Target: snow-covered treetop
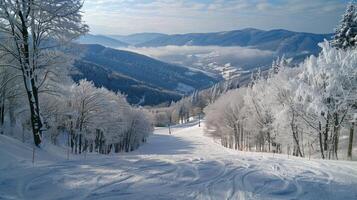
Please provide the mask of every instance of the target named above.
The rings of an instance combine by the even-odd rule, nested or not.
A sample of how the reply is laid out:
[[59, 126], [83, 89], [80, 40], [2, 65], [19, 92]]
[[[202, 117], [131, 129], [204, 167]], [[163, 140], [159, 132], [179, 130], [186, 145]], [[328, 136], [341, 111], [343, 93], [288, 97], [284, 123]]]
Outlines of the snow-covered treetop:
[[355, 0], [352, 0], [349, 4], [344, 15], [343, 16], [339, 26], [336, 28], [334, 37], [333, 38], [332, 42], [331, 42], [334, 47], [342, 49], [345, 49], [356, 46], [357, 36], [357, 4]]

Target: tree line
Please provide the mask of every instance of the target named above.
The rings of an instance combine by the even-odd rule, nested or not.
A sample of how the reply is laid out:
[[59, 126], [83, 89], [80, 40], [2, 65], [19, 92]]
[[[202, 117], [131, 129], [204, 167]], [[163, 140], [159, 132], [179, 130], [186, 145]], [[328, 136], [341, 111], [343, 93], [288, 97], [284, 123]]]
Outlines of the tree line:
[[[80, 0], [0, 0], [0, 123], [1, 133], [20, 138], [24, 141], [33, 140], [35, 145], [40, 147], [44, 139], [48, 138], [53, 144], [64, 143], [70, 148], [73, 153], [94, 152], [103, 153], [126, 151], [132, 151], [144, 142], [153, 129], [151, 115], [141, 108], [134, 108], [128, 104], [124, 95], [112, 92], [104, 88], [96, 88], [92, 82], [81, 80], [78, 84], [73, 82], [68, 75], [69, 70], [80, 52], [74, 54], [70, 42], [89, 31], [89, 27], [83, 22], [81, 10], [84, 3]], [[63, 142], [62, 135], [68, 136]]]
[[[206, 118], [206, 131], [214, 137], [219, 138], [224, 146], [239, 150], [284, 153], [288, 153], [300, 157], [304, 157], [314, 153], [319, 153], [322, 159], [338, 159], [338, 152], [345, 148], [349, 148], [347, 157], [352, 158], [353, 135], [356, 118], [357, 80], [357, 52], [355, 48], [345, 50], [332, 47], [328, 42], [320, 44], [322, 51], [318, 57], [311, 56], [297, 67], [290, 67], [287, 59], [280, 59], [272, 65], [267, 77], [262, 76], [259, 70], [255, 73], [249, 86], [230, 91], [222, 96], [214, 103], [205, 108]], [[344, 141], [343, 147], [340, 146], [341, 135], [350, 138]]]

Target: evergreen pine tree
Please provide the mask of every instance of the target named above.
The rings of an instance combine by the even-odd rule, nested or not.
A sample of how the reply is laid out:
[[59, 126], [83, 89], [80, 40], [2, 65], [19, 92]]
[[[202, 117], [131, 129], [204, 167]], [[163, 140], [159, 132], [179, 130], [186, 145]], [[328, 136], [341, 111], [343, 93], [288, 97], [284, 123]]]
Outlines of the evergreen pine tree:
[[334, 37], [333, 35], [332, 46], [333, 46], [340, 49], [345, 49], [349, 48], [354, 47], [356, 46], [357, 36], [357, 8], [356, 1], [354, 0], [349, 3], [349, 4], [345, 13], [342, 18], [340, 25], [336, 28], [335, 33]]

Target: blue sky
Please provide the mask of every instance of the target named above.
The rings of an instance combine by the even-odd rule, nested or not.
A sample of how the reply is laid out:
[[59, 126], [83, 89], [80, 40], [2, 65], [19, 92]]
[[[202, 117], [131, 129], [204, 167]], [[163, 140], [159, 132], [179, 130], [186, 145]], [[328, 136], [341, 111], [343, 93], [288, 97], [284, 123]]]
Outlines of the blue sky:
[[224, 31], [252, 27], [266, 30], [275, 29], [286, 29], [296, 31], [319, 33], [325, 33], [332, 32], [340, 19], [349, 0], [86, 0], [84, 6], [84, 19], [90, 25], [92, 33], [99, 34], [126, 34], [142, 32], [180, 33]]

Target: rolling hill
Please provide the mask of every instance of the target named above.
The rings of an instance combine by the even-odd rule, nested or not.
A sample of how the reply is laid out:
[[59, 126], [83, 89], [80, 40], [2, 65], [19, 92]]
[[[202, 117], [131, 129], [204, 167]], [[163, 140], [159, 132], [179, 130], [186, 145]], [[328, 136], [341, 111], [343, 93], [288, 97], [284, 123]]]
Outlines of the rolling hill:
[[75, 42], [82, 44], [97, 44], [102, 45], [108, 47], [115, 48], [122, 47], [126, 47], [130, 44], [106, 36], [100, 35], [87, 34], [87, 35], [82, 36]]
[[94, 82], [96, 86], [103, 86], [114, 91], [120, 91], [128, 95], [128, 101], [133, 104], [141, 103], [143, 105], [152, 105], [179, 99], [184, 95], [198, 89], [202, 89], [210, 86], [221, 79], [212, 77], [202, 72], [184, 67], [162, 62], [143, 55], [127, 51], [113, 49], [98, 45], [78, 45], [83, 52], [81, 58], [75, 62], [75, 67], [71, 75], [75, 81], [85, 78]]
[[122, 41], [131, 45], [136, 45], [138, 44], [147, 42], [158, 38], [161, 37], [167, 36], [166, 34], [156, 33], [135, 33], [137, 34], [123, 35], [111, 35], [107, 36], [117, 40]]
[[189, 45], [190, 46], [236, 46], [256, 48], [257, 49], [274, 51], [280, 54], [289, 54], [293, 55], [298, 54], [315, 54], [320, 51], [317, 44], [325, 39], [330, 39], [332, 34], [319, 34], [295, 32], [280, 29], [267, 31], [250, 28], [248, 29], [212, 33], [193, 33], [187, 34], [165, 35], [161, 36], [149, 41], [138, 44], [137, 46], [144, 47], [155, 47], [172, 45], [177, 46]]

